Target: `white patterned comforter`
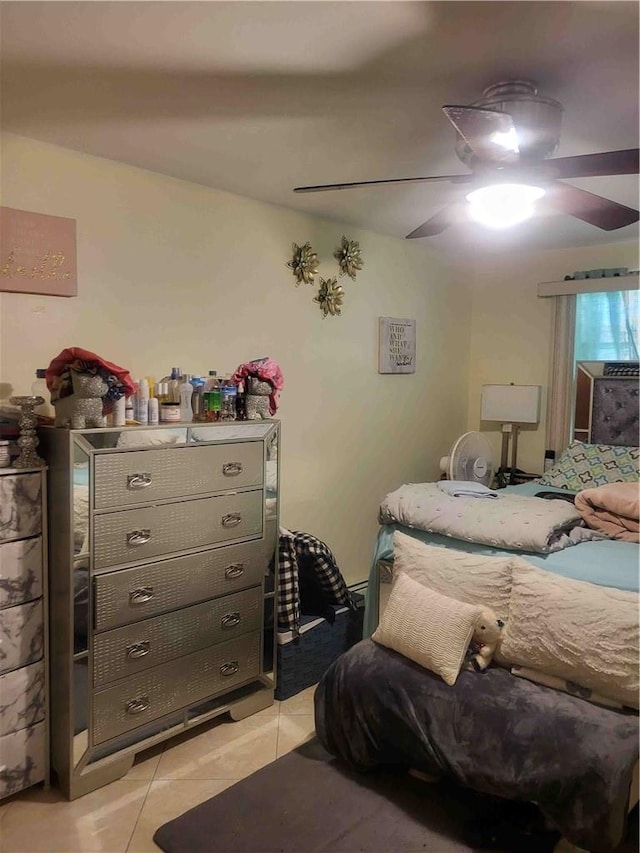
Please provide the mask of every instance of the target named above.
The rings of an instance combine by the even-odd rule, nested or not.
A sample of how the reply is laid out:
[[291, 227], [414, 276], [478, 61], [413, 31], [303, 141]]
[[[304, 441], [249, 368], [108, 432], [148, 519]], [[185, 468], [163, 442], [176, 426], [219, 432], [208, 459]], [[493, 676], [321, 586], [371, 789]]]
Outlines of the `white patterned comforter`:
[[387, 495], [380, 506], [379, 519], [381, 524], [397, 523], [405, 526], [502, 549], [524, 551], [535, 553], [550, 553], [587, 540], [603, 538], [601, 534], [586, 528], [582, 518], [575, 506], [563, 500], [550, 500], [534, 497], [500, 493], [497, 500], [481, 500], [471, 497], [453, 497], [442, 492], [435, 483], [406, 484]]

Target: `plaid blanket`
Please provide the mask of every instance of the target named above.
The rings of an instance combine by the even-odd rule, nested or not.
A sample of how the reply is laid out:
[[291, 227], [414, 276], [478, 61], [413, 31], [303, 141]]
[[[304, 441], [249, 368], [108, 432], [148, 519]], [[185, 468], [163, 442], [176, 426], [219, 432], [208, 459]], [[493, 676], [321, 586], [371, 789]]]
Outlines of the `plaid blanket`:
[[319, 582], [333, 604], [348, 606], [355, 610], [355, 605], [329, 546], [317, 538], [307, 533], [292, 531], [281, 528], [279, 543], [279, 572], [277, 608], [278, 612], [278, 631], [292, 631], [295, 637], [299, 635], [300, 621], [300, 597], [298, 567], [298, 559], [305, 557], [311, 558], [315, 566]]

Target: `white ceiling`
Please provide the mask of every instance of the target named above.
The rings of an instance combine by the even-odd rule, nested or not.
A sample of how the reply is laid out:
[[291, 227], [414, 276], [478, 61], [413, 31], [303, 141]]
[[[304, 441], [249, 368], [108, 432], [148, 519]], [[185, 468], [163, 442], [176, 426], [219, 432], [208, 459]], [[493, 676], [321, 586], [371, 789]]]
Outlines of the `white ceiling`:
[[[266, 2], [186, 2], [1, 2], [2, 124], [5, 130], [402, 238], [465, 190], [449, 183], [381, 187], [294, 196], [292, 188], [298, 185], [468, 172], [453, 153], [454, 132], [439, 108], [444, 103], [472, 103], [487, 85], [505, 79], [533, 79], [542, 93], [565, 105], [560, 156], [638, 147], [638, 6], [637, 2], [399, 2]], [[469, 223], [421, 241], [451, 256], [503, 250], [581, 246], [637, 239], [638, 225], [607, 233], [566, 215], [531, 220], [507, 232], [493, 232]], [[576, 186], [638, 208], [638, 177], [619, 177], [573, 180]]]

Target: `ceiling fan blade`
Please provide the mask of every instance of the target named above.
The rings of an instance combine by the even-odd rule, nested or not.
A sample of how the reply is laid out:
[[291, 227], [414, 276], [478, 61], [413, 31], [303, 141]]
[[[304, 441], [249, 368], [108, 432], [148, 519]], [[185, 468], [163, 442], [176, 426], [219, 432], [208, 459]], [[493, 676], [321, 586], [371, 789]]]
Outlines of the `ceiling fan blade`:
[[444, 105], [442, 110], [456, 130], [464, 139], [473, 152], [481, 159], [504, 163], [516, 163], [519, 158], [516, 130], [511, 114], [500, 111], [474, 107], [454, 105]]
[[567, 184], [554, 182], [542, 201], [547, 206], [557, 212], [561, 212], [575, 217], [606, 231], [615, 230], [637, 222], [640, 216], [638, 211], [609, 199], [604, 198]]
[[545, 162], [552, 168], [555, 177], [564, 179], [571, 178], [638, 174], [640, 165], [639, 156], [639, 149], [630, 149], [551, 159]]
[[405, 239], [412, 239], [437, 235], [450, 226], [459, 224], [468, 219], [467, 206], [465, 202], [455, 202], [442, 209], [432, 217], [413, 231], [407, 235]]
[[392, 179], [385, 179], [368, 181], [339, 183], [333, 184], [295, 187], [293, 191], [297, 193], [306, 193], [348, 189], [371, 186], [397, 184], [439, 182], [449, 181], [456, 183], [467, 183], [473, 179], [472, 174], [464, 175], [457, 175], [428, 176]]

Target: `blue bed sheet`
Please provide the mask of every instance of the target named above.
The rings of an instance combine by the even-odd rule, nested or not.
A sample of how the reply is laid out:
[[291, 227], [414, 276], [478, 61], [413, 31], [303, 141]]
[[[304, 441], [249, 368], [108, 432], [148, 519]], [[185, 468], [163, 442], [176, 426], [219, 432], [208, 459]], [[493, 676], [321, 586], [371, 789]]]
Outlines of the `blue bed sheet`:
[[[378, 533], [371, 564], [364, 621], [363, 637], [369, 637], [377, 625], [378, 595], [376, 564], [379, 559], [393, 559], [393, 533], [398, 530], [426, 543], [456, 550], [485, 555], [520, 555], [533, 565], [559, 575], [599, 585], [638, 592], [640, 588], [640, 545], [633, 543], [607, 539], [584, 542], [550, 554], [538, 554], [529, 552], [500, 550], [485, 545], [456, 539], [394, 524], [381, 526]], [[558, 489], [536, 483], [529, 483], [517, 486], [508, 487], [507, 491], [533, 496], [540, 491], [555, 491], [567, 494], [567, 490]]]

